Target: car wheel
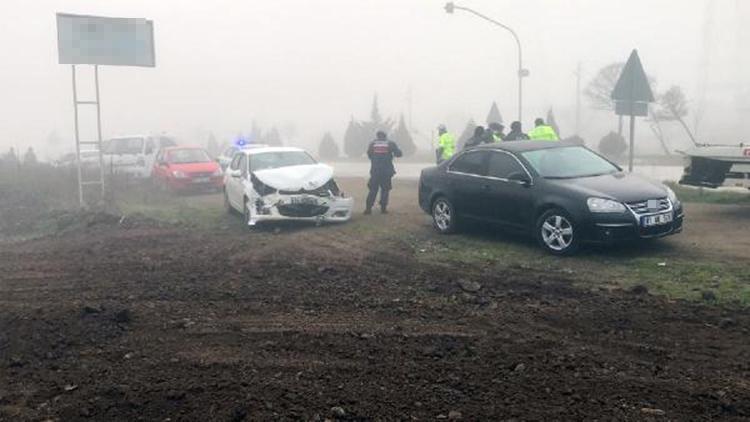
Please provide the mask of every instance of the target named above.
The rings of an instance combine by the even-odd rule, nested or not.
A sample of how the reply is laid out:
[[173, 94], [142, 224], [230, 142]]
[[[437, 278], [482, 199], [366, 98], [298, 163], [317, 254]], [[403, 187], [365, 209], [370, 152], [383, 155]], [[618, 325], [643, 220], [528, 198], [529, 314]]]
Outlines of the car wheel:
[[569, 255], [573, 253], [578, 249], [579, 241], [574, 220], [567, 212], [561, 209], [551, 209], [542, 214], [537, 221], [536, 228], [536, 235], [539, 242], [542, 247], [549, 252], [556, 255]]
[[455, 212], [455, 209], [450, 201], [445, 197], [439, 197], [433, 202], [432, 209], [432, 213], [433, 225], [438, 232], [442, 234], [449, 234], [455, 232], [457, 227], [457, 216]]

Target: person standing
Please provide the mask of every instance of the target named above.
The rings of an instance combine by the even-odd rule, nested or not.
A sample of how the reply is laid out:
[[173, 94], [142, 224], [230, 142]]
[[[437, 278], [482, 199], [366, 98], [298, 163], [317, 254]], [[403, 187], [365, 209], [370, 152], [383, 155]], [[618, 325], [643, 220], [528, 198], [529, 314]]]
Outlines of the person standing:
[[464, 149], [466, 149], [480, 145], [486, 141], [486, 136], [484, 127], [480, 126], [476, 126], [473, 136], [466, 141], [464, 145]]
[[437, 165], [445, 161], [450, 159], [455, 153], [456, 147], [456, 143], [455, 139], [452, 134], [448, 133], [446, 126], [441, 124], [438, 128], [438, 132], [439, 136], [438, 140], [437, 159]]
[[554, 129], [550, 126], [546, 124], [542, 118], [537, 118], [535, 121], [535, 128], [527, 134], [531, 140], [557, 141], [559, 139]]
[[488, 128], [491, 136], [491, 142], [495, 143], [502, 142], [505, 138], [504, 127], [505, 126], [498, 122], [494, 122], [489, 124]]
[[511, 122], [511, 131], [505, 136], [504, 140], [506, 141], [529, 140], [529, 136], [523, 132], [521, 122], [517, 121]]
[[369, 144], [367, 151], [367, 155], [371, 162], [370, 177], [368, 184], [369, 191], [366, 201], [365, 215], [372, 214], [372, 208], [379, 190], [380, 192], [380, 199], [381, 213], [387, 214], [387, 209], [389, 197], [389, 193], [392, 187], [391, 179], [396, 174], [393, 162], [393, 157], [401, 157], [403, 153], [395, 142], [387, 139], [386, 133], [379, 130], [376, 134], [376, 139]]

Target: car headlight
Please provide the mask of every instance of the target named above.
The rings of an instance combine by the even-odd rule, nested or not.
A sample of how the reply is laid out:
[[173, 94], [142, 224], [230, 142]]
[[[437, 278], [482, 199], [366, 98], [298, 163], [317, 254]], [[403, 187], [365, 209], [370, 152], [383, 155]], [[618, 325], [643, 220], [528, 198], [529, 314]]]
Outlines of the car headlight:
[[676, 204], [679, 203], [679, 199], [678, 199], [676, 194], [675, 193], [670, 187], [665, 185], [667, 192], [668, 199], [670, 200], [672, 204]]
[[600, 198], [588, 198], [587, 203], [590, 212], [595, 213], [621, 213], [626, 211], [625, 206], [620, 202], [608, 199]]
[[175, 178], [186, 178], [188, 177], [187, 174], [182, 171], [178, 170], [176, 170], [172, 172], [172, 173]]

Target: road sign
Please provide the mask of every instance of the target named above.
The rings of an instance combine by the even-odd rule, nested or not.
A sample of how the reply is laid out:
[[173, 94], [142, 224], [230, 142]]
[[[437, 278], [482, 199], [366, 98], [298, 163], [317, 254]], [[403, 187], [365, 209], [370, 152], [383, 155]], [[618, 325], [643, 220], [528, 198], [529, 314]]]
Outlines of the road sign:
[[626, 64], [623, 69], [612, 93], [611, 98], [616, 101], [633, 102], [643, 102], [648, 103], [654, 101], [654, 96], [651, 90], [649, 82], [641, 63], [637, 50], [633, 50]]
[[57, 18], [59, 64], [80, 64], [155, 67], [153, 27], [153, 22], [145, 19], [101, 17], [58, 13]]
[[655, 101], [649, 82], [638, 55], [637, 50], [633, 50], [627, 62], [622, 71], [614, 89], [611, 94], [611, 98], [615, 101], [615, 114], [622, 116], [630, 116], [629, 151], [629, 171], [633, 172], [634, 148], [635, 116], [648, 116], [648, 103]]

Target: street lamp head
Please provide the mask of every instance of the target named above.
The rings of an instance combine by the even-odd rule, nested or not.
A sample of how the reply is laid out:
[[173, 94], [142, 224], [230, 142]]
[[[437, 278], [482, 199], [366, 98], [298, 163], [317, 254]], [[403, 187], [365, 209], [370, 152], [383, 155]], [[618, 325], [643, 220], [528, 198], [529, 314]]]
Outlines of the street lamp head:
[[453, 2], [447, 2], [444, 7], [446, 13], [450, 14], [454, 13], [454, 9], [455, 7]]

